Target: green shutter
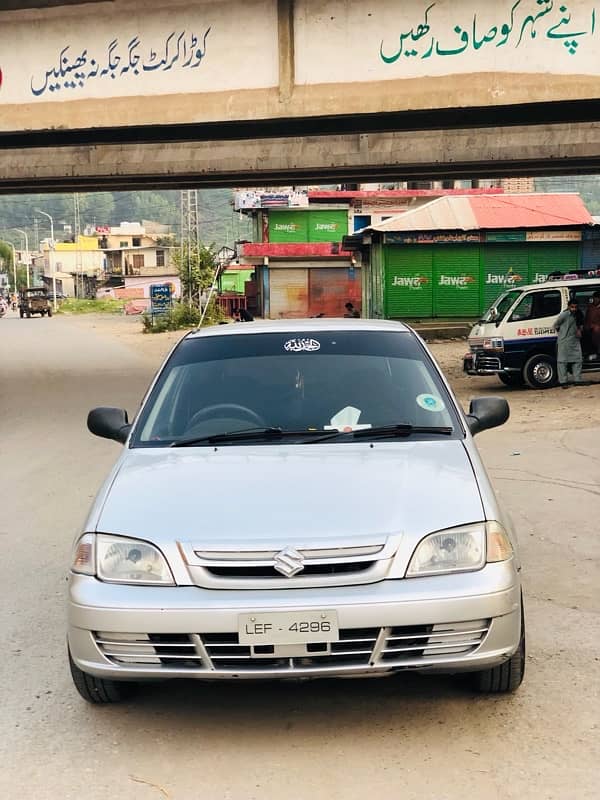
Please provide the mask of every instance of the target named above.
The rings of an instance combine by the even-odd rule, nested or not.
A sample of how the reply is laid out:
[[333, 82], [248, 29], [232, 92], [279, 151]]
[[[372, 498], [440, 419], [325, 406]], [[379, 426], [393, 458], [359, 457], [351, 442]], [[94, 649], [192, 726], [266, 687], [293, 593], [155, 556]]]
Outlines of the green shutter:
[[348, 234], [348, 215], [346, 211], [340, 210], [324, 211], [312, 211], [308, 212], [308, 242], [341, 242], [343, 237]]
[[580, 243], [551, 242], [553, 243], [529, 243], [529, 283], [535, 283], [542, 282], [549, 274], [555, 271], [567, 272], [581, 268]]
[[432, 247], [424, 245], [384, 246], [385, 281], [384, 285], [385, 313], [386, 318], [419, 317], [432, 317]]
[[308, 236], [308, 212], [292, 211], [275, 211], [271, 210], [268, 217], [269, 235], [269, 241], [274, 243], [297, 242], [305, 243], [309, 241]]
[[482, 246], [481, 283], [481, 299], [480, 312], [487, 310], [498, 296], [507, 289], [527, 284], [529, 280], [529, 253], [527, 244], [486, 244]]
[[434, 315], [440, 317], [477, 317], [480, 312], [480, 245], [439, 245], [433, 247], [433, 288], [434, 296], [433, 307]]

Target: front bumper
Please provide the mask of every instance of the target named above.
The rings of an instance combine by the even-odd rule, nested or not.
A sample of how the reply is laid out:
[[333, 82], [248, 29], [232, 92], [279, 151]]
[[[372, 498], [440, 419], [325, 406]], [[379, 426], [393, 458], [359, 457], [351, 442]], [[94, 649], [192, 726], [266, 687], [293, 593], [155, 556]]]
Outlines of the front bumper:
[[503, 353], [499, 352], [477, 351], [468, 353], [463, 358], [463, 371], [470, 375], [492, 375], [504, 372], [509, 373], [515, 373], [520, 371], [505, 366], [504, 361]]
[[[520, 580], [512, 561], [489, 565], [475, 573], [404, 580], [389, 580], [369, 585], [322, 589], [251, 591], [220, 591], [189, 587], [135, 587], [104, 584], [88, 576], [70, 575], [68, 644], [75, 664], [86, 673], [119, 680], [147, 680], [173, 678], [302, 678], [386, 673], [402, 670], [448, 672], [475, 671], [504, 662], [517, 650], [520, 636]], [[341, 640], [321, 648], [298, 646], [259, 653], [238, 643], [238, 614], [273, 611], [297, 611], [329, 608], [337, 612]]]

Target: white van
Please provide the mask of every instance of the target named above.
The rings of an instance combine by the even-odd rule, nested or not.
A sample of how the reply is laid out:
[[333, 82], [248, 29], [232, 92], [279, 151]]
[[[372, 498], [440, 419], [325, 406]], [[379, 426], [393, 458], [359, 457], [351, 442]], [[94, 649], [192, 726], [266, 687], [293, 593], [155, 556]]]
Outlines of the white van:
[[[533, 388], [549, 388], [557, 384], [556, 333], [553, 326], [558, 315], [566, 309], [570, 297], [574, 297], [584, 315], [595, 291], [600, 291], [600, 272], [595, 274], [585, 273], [586, 277], [581, 277], [581, 272], [563, 276], [542, 283], [510, 288], [498, 297], [482, 318], [472, 329], [468, 339], [469, 351], [464, 358], [463, 369], [470, 375], [497, 375], [504, 384], [514, 386], [526, 384]], [[600, 362], [592, 351], [591, 344], [584, 335], [583, 341], [583, 373], [600, 371]]]

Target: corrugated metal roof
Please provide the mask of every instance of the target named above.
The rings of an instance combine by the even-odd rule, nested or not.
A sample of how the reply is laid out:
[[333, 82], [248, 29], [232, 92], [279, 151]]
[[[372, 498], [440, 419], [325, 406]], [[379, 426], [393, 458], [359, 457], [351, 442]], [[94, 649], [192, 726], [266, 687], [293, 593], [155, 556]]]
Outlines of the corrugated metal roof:
[[509, 228], [560, 227], [574, 225], [591, 224], [593, 221], [580, 196], [576, 193], [571, 194], [521, 194], [490, 197], [476, 197], [468, 198], [480, 228]]
[[371, 226], [372, 230], [384, 232], [397, 231], [462, 230], [472, 230], [478, 227], [477, 221], [470, 205], [470, 198], [465, 196], [446, 197], [439, 198], [416, 209], [405, 212], [400, 215], [393, 217], [378, 225]]
[[406, 212], [367, 229], [383, 232], [406, 232], [410, 231], [500, 229], [563, 227], [592, 224], [593, 220], [579, 194], [539, 194], [487, 195], [485, 196], [450, 196], [439, 198], [416, 209]]

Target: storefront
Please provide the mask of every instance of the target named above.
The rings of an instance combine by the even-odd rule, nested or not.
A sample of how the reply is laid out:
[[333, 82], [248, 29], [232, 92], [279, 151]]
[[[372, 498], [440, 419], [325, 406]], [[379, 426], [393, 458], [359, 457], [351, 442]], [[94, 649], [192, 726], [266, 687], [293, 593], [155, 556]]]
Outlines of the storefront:
[[502, 233], [490, 232], [415, 235], [386, 233], [383, 242], [383, 311], [386, 318], [475, 317], [482, 313], [506, 287], [542, 282], [553, 272], [568, 272], [581, 267], [581, 231], [522, 231]]
[[361, 270], [347, 262], [326, 266], [316, 263], [283, 263], [271, 262], [268, 269], [263, 270], [264, 279], [266, 283], [265, 296], [268, 300], [268, 306], [264, 315], [272, 319], [287, 318], [299, 318], [323, 315], [329, 317], [342, 317], [345, 312], [345, 303], [352, 302], [359, 310], [361, 306]]

